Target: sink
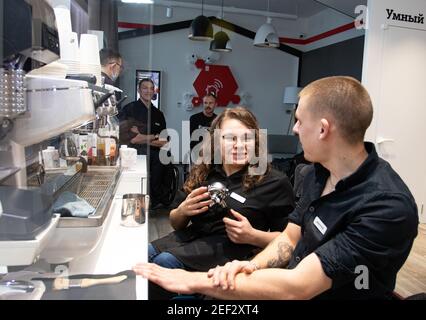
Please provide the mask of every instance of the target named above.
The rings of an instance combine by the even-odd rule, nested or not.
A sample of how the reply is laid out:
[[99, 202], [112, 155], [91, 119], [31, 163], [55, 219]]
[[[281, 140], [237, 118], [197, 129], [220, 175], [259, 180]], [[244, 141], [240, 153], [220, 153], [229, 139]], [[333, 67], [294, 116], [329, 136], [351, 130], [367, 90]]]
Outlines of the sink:
[[60, 217], [56, 230], [48, 244], [41, 254], [41, 258], [52, 264], [57, 264], [66, 263], [74, 259], [79, 258], [88, 254], [95, 249], [101, 237], [114, 195], [115, 191], [121, 172], [118, 167], [105, 167], [89, 166], [88, 173], [78, 173], [71, 178], [66, 184], [57, 191], [57, 194], [67, 191], [72, 192], [84, 199], [95, 208], [95, 212], [87, 218], [67, 217]]

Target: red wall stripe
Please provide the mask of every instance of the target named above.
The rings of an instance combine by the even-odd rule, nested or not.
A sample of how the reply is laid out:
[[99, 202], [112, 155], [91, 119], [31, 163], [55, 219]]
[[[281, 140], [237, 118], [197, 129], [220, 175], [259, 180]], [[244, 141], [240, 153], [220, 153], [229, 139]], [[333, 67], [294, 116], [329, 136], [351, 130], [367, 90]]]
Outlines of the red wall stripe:
[[122, 22], [118, 22], [118, 27], [120, 28], [137, 29], [146, 29], [151, 27], [153, 25], [146, 24], [132, 23]]
[[347, 24], [331, 30], [312, 37], [307, 39], [300, 39], [288, 38], [280, 37], [280, 42], [290, 44], [306, 45], [316, 41], [344, 32], [352, 29], [355, 28], [355, 22], [352, 22]]

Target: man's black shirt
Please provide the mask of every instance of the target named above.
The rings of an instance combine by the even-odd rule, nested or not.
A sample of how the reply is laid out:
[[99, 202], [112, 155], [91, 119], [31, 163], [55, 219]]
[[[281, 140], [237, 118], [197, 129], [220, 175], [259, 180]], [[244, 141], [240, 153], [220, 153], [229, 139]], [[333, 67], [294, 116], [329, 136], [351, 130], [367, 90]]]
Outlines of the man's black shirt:
[[[395, 286], [397, 272], [401, 268], [408, 256], [417, 233], [418, 223], [417, 206], [411, 193], [403, 181], [387, 162], [378, 157], [373, 144], [366, 143], [368, 157], [356, 172], [338, 182], [333, 192], [321, 197], [330, 172], [319, 164], [312, 165], [303, 180], [303, 194], [294, 211], [289, 217], [289, 221], [301, 226], [302, 237], [295, 249], [288, 268], [292, 269], [309, 254], [314, 253], [319, 257], [323, 270], [333, 282], [331, 289], [322, 294], [317, 298], [336, 299], [383, 299], [390, 298]], [[362, 283], [369, 288], [365, 289], [356, 286], [356, 280], [367, 267], [368, 273], [368, 283]]]
[[[200, 113], [195, 114], [190, 117], [190, 135], [192, 136], [193, 132], [198, 129], [206, 129], [210, 128], [211, 124], [213, 121], [217, 116], [218, 115], [214, 114], [210, 117], [205, 116], [204, 112], [200, 112]], [[201, 137], [199, 141], [191, 141], [190, 145], [191, 149], [196, 145], [202, 141]]]
[[[131, 103], [123, 107], [118, 116], [120, 121], [130, 120], [132, 119], [136, 120], [140, 123], [139, 128], [140, 133], [146, 135], [151, 135], [160, 134], [162, 130], [166, 129], [166, 123], [165, 118], [162, 112], [151, 104], [149, 110], [139, 98], [139, 100]], [[148, 147], [145, 143], [144, 145], [137, 145], [132, 147], [137, 148], [139, 154], [148, 154]], [[158, 152], [160, 148], [150, 146], [151, 151]]]

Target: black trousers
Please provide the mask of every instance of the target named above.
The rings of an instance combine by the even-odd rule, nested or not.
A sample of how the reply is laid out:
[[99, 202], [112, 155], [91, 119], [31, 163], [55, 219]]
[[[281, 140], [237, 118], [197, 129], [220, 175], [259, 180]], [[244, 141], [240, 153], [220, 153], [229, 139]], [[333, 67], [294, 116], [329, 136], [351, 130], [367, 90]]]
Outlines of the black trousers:
[[162, 200], [167, 194], [168, 189], [165, 177], [166, 173], [166, 166], [161, 163], [159, 157], [159, 152], [153, 151], [148, 153], [149, 161], [149, 166], [148, 170], [149, 174], [149, 184], [148, 188], [151, 199], [151, 206], [153, 207], [162, 202]]

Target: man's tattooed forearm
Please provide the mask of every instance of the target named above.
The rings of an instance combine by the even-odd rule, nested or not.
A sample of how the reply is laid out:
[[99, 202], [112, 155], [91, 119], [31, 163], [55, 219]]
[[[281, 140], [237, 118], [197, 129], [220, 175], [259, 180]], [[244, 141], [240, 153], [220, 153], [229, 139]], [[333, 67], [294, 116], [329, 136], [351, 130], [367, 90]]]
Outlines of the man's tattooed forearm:
[[281, 268], [285, 267], [288, 263], [293, 253], [293, 247], [289, 244], [287, 242], [283, 241], [278, 243], [278, 248], [277, 257], [270, 260], [268, 262], [267, 266], [270, 268]]

